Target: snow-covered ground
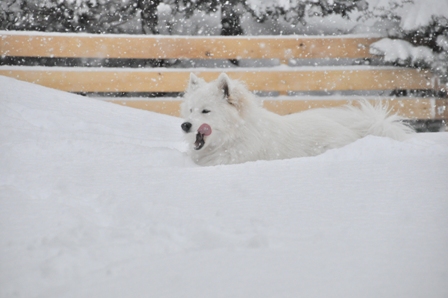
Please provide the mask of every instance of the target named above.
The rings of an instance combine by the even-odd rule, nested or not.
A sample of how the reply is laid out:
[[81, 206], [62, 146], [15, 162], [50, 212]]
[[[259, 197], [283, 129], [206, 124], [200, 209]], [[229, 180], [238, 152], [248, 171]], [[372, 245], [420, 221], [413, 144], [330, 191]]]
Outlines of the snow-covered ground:
[[448, 297], [448, 133], [419, 134], [404, 142], [370, 136], [345, 147], [315, 157], [278, 161], [261, 161], [232, 166], [196, 167], [186, 156], [180, 128], [181, 119], [120, 106], [6, 78], [0, 76], [0, 297], [407, 297]]

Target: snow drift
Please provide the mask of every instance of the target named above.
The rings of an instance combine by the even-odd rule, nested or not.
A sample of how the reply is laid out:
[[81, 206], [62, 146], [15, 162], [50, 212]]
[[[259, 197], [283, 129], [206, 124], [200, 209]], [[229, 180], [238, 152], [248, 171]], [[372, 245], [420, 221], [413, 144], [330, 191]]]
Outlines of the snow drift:
[[115, 105], [6, 78], [0, 76], [0, 297], [377, 297], [448, 297], [448, 291], [448, 169], [448, 133], [420, 134], [403, 143], [384, 138], [368, 137], [342, 148], [314, 157], [275, 161], [261, 161], [229, 166], [197, 167], [186, 156], [180, 128], [181, 119]]

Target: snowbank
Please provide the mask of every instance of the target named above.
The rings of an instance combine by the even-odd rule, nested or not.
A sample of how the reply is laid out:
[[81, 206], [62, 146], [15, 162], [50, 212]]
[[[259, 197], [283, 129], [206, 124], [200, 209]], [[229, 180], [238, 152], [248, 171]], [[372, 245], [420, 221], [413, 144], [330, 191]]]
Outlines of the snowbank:
[[262, 161], [230, 166], [198, 167], [192, 164], [184, 153], [179, 119], [102, 102], [6, 78], [0, 76], [0, 297], [347, 297], [448, 297], [448, 184], [446, 179], [448, 166], [448, 133], [420, 134], [405, 142], [398, 142], [383, 138], [369, 137], [342, 148], [314, 157], [270, 162]]

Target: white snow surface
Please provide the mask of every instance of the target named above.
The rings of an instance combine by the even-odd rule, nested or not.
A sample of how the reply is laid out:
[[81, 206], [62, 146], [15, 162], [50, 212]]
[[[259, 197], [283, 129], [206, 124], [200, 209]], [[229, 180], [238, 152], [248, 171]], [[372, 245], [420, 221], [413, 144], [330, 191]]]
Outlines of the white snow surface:
[[0, 76], [0, 297], [407, 297], [448, 297], [448, 133], [418, 134], [403, 142], [377, 137], [367, 137], [343, 148], [329, 151], [320, 156], [276, 161], [261, 161], [229, 166], [197, 167], [186, 156], [180, 128], [181, 119], [134, 109], [58, 91]]

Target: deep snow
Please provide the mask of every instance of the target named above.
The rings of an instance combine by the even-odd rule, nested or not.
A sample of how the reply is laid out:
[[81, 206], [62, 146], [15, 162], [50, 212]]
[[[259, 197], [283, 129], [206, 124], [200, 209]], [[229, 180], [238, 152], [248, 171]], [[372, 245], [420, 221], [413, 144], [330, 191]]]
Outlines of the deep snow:
[[232, 166], [196, 167], [186, 156], [180, 128], [181, 119], [133, 109], [58, 91], [0, 76], [0, 297], [423, 297], [448, 297], [448, 133], [419, 134], [404, 142], [375, 137], [367, 137], [343, 148], [329, 151], [320, 156], [279, 161], [261, 161]]

